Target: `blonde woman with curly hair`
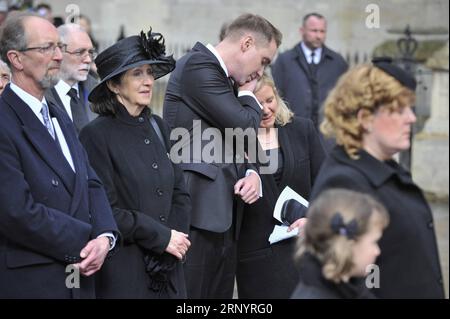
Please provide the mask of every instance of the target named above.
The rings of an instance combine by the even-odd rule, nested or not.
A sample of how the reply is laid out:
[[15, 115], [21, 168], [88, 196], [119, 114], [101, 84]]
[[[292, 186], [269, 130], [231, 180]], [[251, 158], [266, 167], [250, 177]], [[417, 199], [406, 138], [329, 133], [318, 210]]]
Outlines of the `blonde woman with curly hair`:
[[[298, 281], [298, 273], [292, 257], [295, 250], [295, 238], [288, 239], [271, 245], [268, 240], [277, 222], [273, 217], [273, 211], [277, 198], [287, 185], [305, 198], [309, 197], [314, 180], [325, 157], [325, 153], [314, 125], [310, 120], [295, 117], [279, 95], [272, 78], [265, 74], [259, 80], [256, 87], [255, 95], [263, 108], [263, 115], [258, 136], [263, 154], [274, 163], [270, 163], [275, 172], [271, 174], [261, 174], [264, 196], [254, 204], [245, 207], [238, 245], [237, 283], [239, 298], [252, 299], [277, 298], [288, 299]], [[287, 218], [285, 222], [292, 229], [303, 226], [306, 208], [299, 207], [291, 218]]]
[[308, 210], [308, 221], [304, 229], [304, 236], [299, 238], [299, 263], [300, 281], [292, 297], [296, 299], [361, 299], [374, 298], [373, 294], [366, 288], [364, 278], [368, 273], [380, 252], [377, 242], [381, 238], [382, 232], [389, 222], [389, 217], [384, 206], [368, 195], [344, 189], [330, 189], [323, 193]]
[[420, 188], [413, 182], [410, 173], [393, 160], [395, 154], [410, 147], [411, 126], [417, 120], [412, 108], [415, 98], [416, 80], [388, 59], [379, 59], [370, 64], [362, 65], [354, 68], [343, 75], [325, 103], [325, 121], [321, 124], [322, 133], [336, 138], [337, 145], [322, 167], [313, 190], [312, 198], [317, 197], [325, 189], [337, 187], [358, 190], [372, 195], [385, 205], [389, 213], [391, 222], [380, 242], [381, 252], [377, 262], [380, 267], [380, 287], [373, 289], [373, 293], [379, 298], [444, 298], [441, 269], [431, 211]]

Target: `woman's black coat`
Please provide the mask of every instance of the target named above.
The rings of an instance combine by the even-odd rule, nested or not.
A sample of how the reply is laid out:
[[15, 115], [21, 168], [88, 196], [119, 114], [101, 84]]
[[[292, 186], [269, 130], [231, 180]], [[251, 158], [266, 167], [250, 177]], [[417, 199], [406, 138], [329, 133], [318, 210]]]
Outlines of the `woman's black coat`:
[[[172, 164], [167, 154], [170, 147], [169, 128], [161, 118], [151, 114], [150, 110], [146, 109], [137, 117], [131, 117], [124, 107], [120, 107], [115, 116], [100, 116], [83, 129], [80, 135], [80, 139], [87, 151], [91, 164], [103, 182], [118, 226], [123, 238], [123, 245], [113, 257], [105, 263], [100, 272], [100, 277], [97, 283], [100, 298], [185, 298], [185, 288], [182, 264], [171, 255], [164, 252], [169, 242], [172, 229], [187, 233], [189, 228], [190, 198], [186, 191], [182, 173]], [[150, 279], [146, 270], [146, 263], [149, 270], [156, 271], [160, 265], [164, 269], [176, 268], [168, 272], [167, 290], [160, 290], [164, 277], [162, 271]], [[155, 118], [165, 141], [164, 147], [149, 120], [151, 115]]]
[[345, 188], [370, 194], [384, 204], [390, 214], [390, 224], [384, 232], [379, 244], [381, 253], [376, 263], [380, 268], [380, 288], [373, 289], [373, 293], [380, 298], [444, 298], [444, 292], [442, 282], [442, 276], [434, 228], [432, 213], [421, 190], [412, 180], [410, 174], [393, 161], [380, 162], [365, 151], [360, 151], [360, 158], [356, 160], [351, 159], [339, 145], [332, 152], [322, 167], [314, 185], [312, 195], [313, 201], [323, 191], [330, 188]]
[[254, 205], [246, 205], [238, 245], [239, 250], [237, 272], [237, 281], [239, 298], [289, 298], [298, 282], [298, 271], [293, 258], [295, 251], [296, 237], [270, 245], [268, 239], [276, 224], [280, 224], [273, 216], [273, 212], [277, 198], [287, 185], [305, 198], [309, 198], [313, 182], [325, 157], [325, 153], [317, 132], [310, 120], [295, 117], [292, 122], [282, 127], [278, 127], [278, 137], [284, 160], [284, 167], [279, 188], [276, 183], [273, 175], [261, 175], [263, 187], [263, 196]]

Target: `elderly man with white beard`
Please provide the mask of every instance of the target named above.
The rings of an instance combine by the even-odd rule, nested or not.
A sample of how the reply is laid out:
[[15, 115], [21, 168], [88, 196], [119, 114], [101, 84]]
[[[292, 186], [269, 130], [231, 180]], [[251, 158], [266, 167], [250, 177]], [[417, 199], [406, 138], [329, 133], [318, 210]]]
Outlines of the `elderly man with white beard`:
[[94, 48], [91, 40], [88, 34], [83, 28], [76, 24], [66, 24], [61, 26], [57, 29], [62, 43], [64, 44], [63, 53], [63, 59], [61, 64], [60, 77], [61, 79], [56, 86], [46, 92], [46, 98], [62, 108], [70, 116], [79, 134], [83, 127], [95, 118], [96, 114], [92, 112], [87, 97], [91, 89], [97, 84], [97, 80], [89, 74], [90, 67], [97, 54]]

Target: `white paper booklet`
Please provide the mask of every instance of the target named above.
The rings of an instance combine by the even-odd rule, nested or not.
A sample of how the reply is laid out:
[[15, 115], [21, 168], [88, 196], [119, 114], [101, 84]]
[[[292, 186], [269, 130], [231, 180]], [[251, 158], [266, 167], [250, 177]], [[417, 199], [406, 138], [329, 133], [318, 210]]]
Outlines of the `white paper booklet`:
[[[282, 192], [279, 197], [276, 203], [274, 210], [273, 217], [279, 221], [283, 222], [281, 218], [281, 211], [284, 203], [288, 200], [293, 199], [299, 202], [307, 208], [309, 204], [308, 201], [289, 187], [287, 186]], [[279, 226], [280, 225], [275, 225], [274, 229], [268, 240], [271, 244], [299, 235], [299, 230], [297, 227], [290, 232], [288, 232], [288, 226], [283, 225]]]
[[282, 222], [281, 215], [281, 210], [283, 205], [286, 200], [293, 199], [297, 200], [299, 202], [306, 207], [310, 206], [309, 205], [308, 201], [289, 187], [287, 186], [282, 192], [279, 197], [276, 203], [273, 215], [275, 219], [276, 219], [281, 222]]

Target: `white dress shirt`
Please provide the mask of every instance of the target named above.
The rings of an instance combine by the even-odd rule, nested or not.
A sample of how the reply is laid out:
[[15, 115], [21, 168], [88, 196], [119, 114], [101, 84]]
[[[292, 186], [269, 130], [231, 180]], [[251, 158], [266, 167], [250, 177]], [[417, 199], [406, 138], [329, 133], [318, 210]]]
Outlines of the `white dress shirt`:
[[55, 89], [59, 96], [67, 113], [72, 121], [73, 121], [73, 119], [70, 102], [71, 102], [71, 98], [68, 94], [69, 90], [73, 88], [77, 91], [78, 98], [79, 96], [79, 87], [78, 82], [73, 85], [71, 88], [65, 81], [61, 80], [56, 84]]
[[[300, 45], [305, 56], [308, 64], [311, 64], [312, 60], [311, 56], [312, 50], [306, 46], [302, 41]], [[321, 60], [322, 52], [322, 47], [321, 47], [314, 50], [314, 64], [319, 64]]]
[[[13, 83], [11, 82], [10, 88], [17, 95], [27, 104], [36, 116], [45, 127], [44, 120], [41, 113], [42, 105], [44, 104], [48, 105], [44, 96], [41, 102], [36, 98], [25, 91]], [[64, 156], [74, 172], [75, 172], [75, 169], [72, 157], [65, 138], [64, 135], [56, 118], [50, 118], [56, 135]]]

